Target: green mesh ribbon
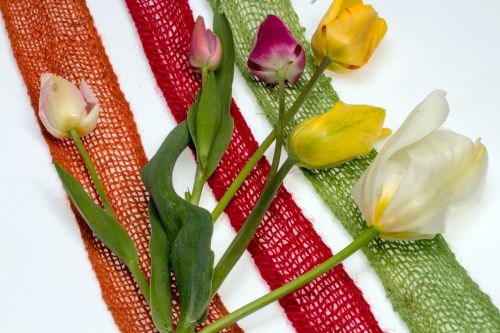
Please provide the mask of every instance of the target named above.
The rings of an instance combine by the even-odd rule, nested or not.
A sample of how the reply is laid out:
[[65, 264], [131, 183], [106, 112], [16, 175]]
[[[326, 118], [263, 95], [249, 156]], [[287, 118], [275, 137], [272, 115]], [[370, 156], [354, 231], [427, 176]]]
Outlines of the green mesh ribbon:
[[[395, 309], [406, 323], [411, 331], [420, 333], [433, 332], [500, 332], [500, 315], [498, 310], [459, 264], [443, 238], [439, 236], [431, 240], [412, 242], [390, 242], [377, 239], [363, 250], [371, 265], [378, 274]], [[278, 104], [277, 90], [256, 81], [246, 69], [246, 61], [252, 45], [254, 35], [260, 23], [267, 15], [272, 13], [284, 19], [307, 52], [307, 64], [303, 77], [295, 87], [287, 91], [287, 102], [293, 102], [314, 71], [315, 67], [308, 43], [305, 39], [297, 16], [288, 0], [221, 0], [221, 7], [228, 17], [233, 30], [237, 55], [237, 65], [271, 123], [275, 123], [277, 118]], [[368, 166], [377, 153], [373, 152], [370, 156], [347, 163], [339, 167], [323, 171], [304, 171], [306, 176], [335, 215], [352, 236], [356, 237], [365, 229], [366, 225], [353, 201], [350, 191], [351, 187]], [[328, 78], [322, 77], [314, 91], [295, 118], [295, 122], [328, 111], [338, 99]]]

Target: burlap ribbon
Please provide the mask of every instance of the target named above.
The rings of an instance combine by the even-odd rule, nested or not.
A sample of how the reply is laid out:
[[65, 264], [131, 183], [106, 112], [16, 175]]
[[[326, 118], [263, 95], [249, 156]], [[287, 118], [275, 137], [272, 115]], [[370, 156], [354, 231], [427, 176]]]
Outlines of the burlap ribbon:
[[[392, 242], [376, 239], [363, 250], [368, 259], [384, 286], [388, 297], [397, 312], [406, 323], [411, 331], [417, 333], [500, 332], [500, 313], [491, 300], [470, 277], [467, 272], [458, 262], [442, 236], [436, 236], [435, 239], [411, 242]], [[294, 10], [290, 0], [225, 0], [220, 2], [223, 10], [228, 17], [233, 30], [236, 48], [236, 63], [248, 85], [254, 93], [267, 118], [274, 124], [277, 118], [278, 102], [277, 93], [255, 79], [246, 69], [246, 60], [252, 45], [254, 33], [264, 18], [271, 13], [279, 16], [284, 19], [306, 51], [308, 64], [303, 75], [308, 79], [315, 69], [312, 53], [297, 14]], [[367, 226], [352, 198], [351, 191], [352, 186], [375, 157], [374, 152], [368, 156], [351, 161], [335, 168], [323, 170], [303, 171], [327, 205], [350, 234], [354, 237], [359, 236]], [[295, 117], [295, 123], [307, 118], [327, 112], [338, 99], [329, 79], [322, 77], [314, 91]], [[296, 97], [306, 81], [302, 79], [298, 84], [298, 89], [289, 92]], [[214, 5], [216, 0], [208, 0]]]
[[[47, 72], [58, 74], [76, 83], [83, 79], [89, 83], [101, 103], [102, 110], [97, 129], [90, 135], [84, 138], [84, 142], [95, 165], [116, 215], [134, 241], [139, 252], [142, 270], [149, 274], [149, 257], [148, 253], [149, 225], [147, 214], [147, 194], [140, 177], [141, 167], [147, 162], [132, 114], [118, 83], [84, 0], [51, 1], [47, 0], [1, 0], [0, 5], [17, 63], [26, 84], [35, 116], [38, 109], [40, 73]], [[148, 307], [129, 272], [93, 235], [82, 219], [75, 211], [83, 240], [91, 263], [101, 286], [103, 297], [109, 308], [117, 325], [122, 332], [155, 332]], [[54, 160], [61, 164], [79, 179], [90, 194], [98, 201], [93, 185], [71, 140], [57, 140], [42, 130]], [[227, 312], [217, 296], [210, 306], [207, 322], [212, 322]], [[226, 332], [242, 332], [238, 326], [232, 326]]]
[[[188, 62], [188, 53], [191, 33], [194, 22], [187, 0], [166, 1], [162, 0], [126, 0], [142, 41], [145, 52], [158, 83], [177, 121], [182, 121], [200, 86], [199, 77], [190, 70]], [[302, 274], [332, 255], [331, 250], [326, 246], [287, 191], [282, 186], [277, 195], [249, 247], [250, 252], [262, 276], [268, 284], [273, 289]], [[308, 285], [280, 301], [290, 321], [298, 332], [381, 332], [379, 327], [360, 291], [340, 265]], [[233, 103], [230, 111], [235, 120], [235, 128], [231, 143], [218, 169], [208, 182], [216, 197], [220, 199], [246, 161], [257, 148], [257, 144], [237, 106]], [[260, 193], [270, 166], [266, 160], [262, 159], [226, 210], [232, 226], [238, 230], [250, 212]]]

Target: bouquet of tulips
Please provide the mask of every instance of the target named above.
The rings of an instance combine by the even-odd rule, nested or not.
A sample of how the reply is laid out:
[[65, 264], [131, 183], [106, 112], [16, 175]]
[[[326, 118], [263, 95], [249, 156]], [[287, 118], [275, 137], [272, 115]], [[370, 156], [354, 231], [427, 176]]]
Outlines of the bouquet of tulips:
[[[304, 102], [324, 71], [343, 72], [357, 69], [367, 62], [387, 30], [386, 23], [371, 6], [358, 1], [335, 0], [321, 21], [311, 43], [318, 68], [288, 111], [285, 102], [288, 87], [300, 80], [306, 62], [304, 50], [282, 20], [271, 14], [261, 24], [247, 62], [248, 70], [258, 79], [268, 84], [268, 89], [277, 89], [279, 97], [279, 116], [276, 126], [240, 172], [212, 212], [199, 206], [203, 186], [217, 167], [232, 137], [233, 121], [229, 111], [231, 101], [234, 64], [234, 49], [231, 29], [224, 14], [215, 10], [213, 31], [206, 29], [203, 18], [198, 18], [193, 31], [189, 60], [192, 70], [202, 76], [202, 86], [188, 112], [187, 118], [170, 132], [156, 154], [142, 170], [142, 179], [150, 195], [149, 212], [151, 231], [150, 245], [151, 271], [149, 282], [139, 267], [137, 251], [132, 240], [118, 222], [80, 137], [90, 133], [97, 124], [100, 105], [84, 80], [78, 88], [63, 78], [50, 74], [42, 74], [39, 116], [48, 131], [56, 137], [73, 139], [92, 178], [102, 205], [97, 205], [72, 175], [56, 163], [56, 168], [71, 199], [94, 233], [131, 271], [150, 307], [154, 323], [160, 332], [194, 332], [197, 324], [203, 321], [209, 303], [247, 247], [285, 176], [295, 166], [311, 169], [331, 168], [369, 153], [377, 141], [390, 135], [391, 131], [383, 127], [386, 112], [382, 108], [366, 105], [350, 105], [340, 101], [323, 114], [303, 121], [294, 128], [288, 138], [289, 156], [282, 162], [281, 153], [285, 140], [285, 129]], [[346, 248], [306, 273], [202, 329], [203, 333], [216, 332], [246, 316], [300, 288], [329, 270], [376, 237], [392, 240], [407, 241], [434, 237], [443, 231], [446, 214], [452, 206], [460, 205], [477, 198], [481, 191], [487, 169], [487, 151], [481, 143], [440, 127], [448, 116], [448, 105], [443, 91], [436, 90], [415, 108], [402, 125], [387, 141], [375, 159], [352, 189], [353, 197], [367, 223], [367, 229]], [[265, 186], [251, 213], [219, 261], [214, 266], [214, 255], [211, 249], [213, 226], [258, 161], [275, 141], [272, 164]], [[180, 154], [191, 145], [195, 152], [197, 166], [192, 189], [181, 196], [174, 189], [173, 169]], [[177, 288], [180, 313], [178, 322], [173, 322], [171, 279], [173, 275]]]

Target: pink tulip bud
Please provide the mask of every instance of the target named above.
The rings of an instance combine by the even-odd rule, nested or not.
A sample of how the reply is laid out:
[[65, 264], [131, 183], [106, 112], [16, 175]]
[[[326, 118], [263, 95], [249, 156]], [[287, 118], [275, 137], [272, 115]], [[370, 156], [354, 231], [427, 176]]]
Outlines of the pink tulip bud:
[[189, 59], [190, 66], [198, 72], [204, 67], [212, 71], [218, 68], [222, 59], [222, 47], [219, 39], [210, 29], [206, 29], [203, 17], [199, 16], [196, 20], [191, 40]]
[[70, 136], [69, 132], [72, 128], [81, 136], [88, 134], [96, 127], [100, 108], [98, 101], [87, 83], [82, 79], [79, 90], [75, 85], [61, 77], [48, 73], [41, 74], [41, 86], [39, 102], [39, 110], [38, 114], [43, 124], [49, 133], [58, 138], [66, 138]]
[[292, 84], [296, 83], [300, 77], [305, 67], [305, 52], [292, 33], [281, 19], [274, 15], [269, 15], [261, 24], [254, 42], [254, 45], [247, 62], [247, 66], [252, 74], [264, 82], [274, 84], [278, 83], [278, 72], [283, 70], [287, 84]]

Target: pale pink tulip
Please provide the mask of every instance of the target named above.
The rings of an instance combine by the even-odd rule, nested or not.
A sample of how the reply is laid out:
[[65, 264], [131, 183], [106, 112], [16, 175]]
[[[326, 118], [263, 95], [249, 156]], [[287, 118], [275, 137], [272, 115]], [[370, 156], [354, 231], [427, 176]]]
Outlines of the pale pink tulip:
[[96, 127], [100, 108], [98, 101], [87, 83], [82, 79], [79, 89], [72, 83], [59, 76], [48, 73], [41, 74], [41, 86], [39, 102], [39, 110], [38, 114], [43, 124], [49, 133], [58, 138], [66, 138], [70, 136], [69, 132], [72, 128], [81, 136], [87, 135]]
[[203, 68], [213, 71], [220, 65], [222, 58], [222, 47], [219, 39], [210, 29], [206, 29], [203, 17], [199, 16], [196, 21], [191, 39], [189, 58], [189, 62], [192, 68], [198, 72]]

